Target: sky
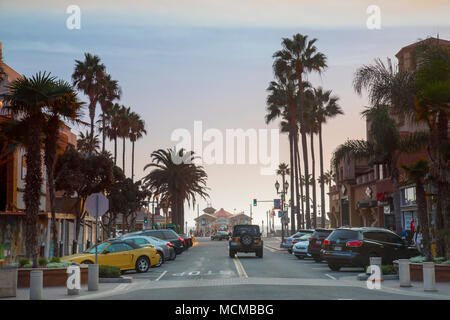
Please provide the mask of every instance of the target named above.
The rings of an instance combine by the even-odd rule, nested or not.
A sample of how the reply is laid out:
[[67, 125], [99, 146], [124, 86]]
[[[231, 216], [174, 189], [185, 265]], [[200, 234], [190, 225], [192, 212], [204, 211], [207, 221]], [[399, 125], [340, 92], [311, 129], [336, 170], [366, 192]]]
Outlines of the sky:
[[[70, 81], [76, 59], [82, 60], [85, 52], [98, 55], [113, 78], [118, 80], [122, 90], [121, 103], [140, 114], [145, 121], [148, 135], [136, 143], [135, 164], [136, 178], [144, 177], [143, 167], [151, 161], [150, 155], [155, 149], [173, 147], [176, 143], [170, 139], [174, 130], [184, 128], [193, 133], [194, 121], [202, 121], [203, 129], [214, 128], [224, 133], [226, 129], [278, 129], [278, 121], [265, 125], [267, 87], [272, 78], [273, 53], [281, 48], [281, 39], [300, 32], [318, 40], [315, 46], [328, 57], [328, 68], [320, 75], [312, 74], [307, 76], [313, 85], [329, 89], [340, 98], [339, 102], [345, 114], [328, 122], [323, 131], [325, 169], [329, 167], [333, 150], [348, 138], [365, 138], [365, 123], [360, 114], [367, 104], [366, 96], [357, 96], [352, 87], [353, 74], [359, 66], [372, 63], [375, 58], [390, 58], [396, 63], [395, 55], [402, 47], [424, 38], [438, 34], [442, 38], [450, 40], [450, 2], [446, 0], [417, 1], [335, 0], [227, 0], [71, 1], [61, 0], [22, 1], [0, 0], [0, 40], [3, 44], [3, 57], [5, 62], [21, 74], [29, 76], [39, 71], [47, 71], [60, 78]], [[274, 175], [260, 175], [260, 164], [206, 165], [210, 198], [207, 202], [199, 201], [200, 211], [209, 203], [215, 208], [235, 212], [248, 211], [253, 199], [270, 200], [276, 198], [274, 183], [278, 178]], [[69, 5], [78, 5], [81, 11], [81, 28], [70, 30], [65, 26], [69, 15], [66, 10]], [[366, 21], [372, 13], [366, 10], [371, 4], [380, 7], [381, 29], [367, 29]], [[271, 203], [259, 203], [253, 210], [254, 223], [266, 223], [266, 213]], [[279, 160], [289, 164], [288, 142], [286, 135], [280, 135]], [[197, 211], [186, 206], [187, 227], [193, 227]], [[131, 175], [131, 144], [126, 144], [126, 175]], [[119, 143], [118, 158], [121, 167], [122, 149]], [[74, 127], [74, 133], [87, 129]], [[316, 138], [315, 149], [318, 160], [318, 143]], [[112, 151], [113, 145], [107, 142], [107, 148]], [[316, 172], [318, 177], [319, 167], [317, 161]], [[87, 97], [79, 95], [85, 102]]]

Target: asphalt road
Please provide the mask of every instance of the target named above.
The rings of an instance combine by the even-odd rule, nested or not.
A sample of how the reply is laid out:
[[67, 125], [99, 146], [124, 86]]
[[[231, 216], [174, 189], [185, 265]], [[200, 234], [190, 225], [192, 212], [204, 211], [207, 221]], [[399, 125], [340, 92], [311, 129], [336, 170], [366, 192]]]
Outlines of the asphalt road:
[[[263, 258], [258, 258], [253, 254], [240, 253], [233, 259], [228, 256], [228, 241], [212, 241], [208, 239], [199, 239], [197, 245], [177, 256], [176, 260], [167, 262], [158, 268], [152, 268], [146, 273], [141, 274], [129, 272], [135, 279], [134, 283], [121, 285], [112, 293], [96, 297], [96, 299], [124, 299], [153, 300], [157, 299], [206, 300], [210, 299], [229, 300], [249, 299], [254, 300], [290, 300], [325, 299], [340, 300], [351, 299], [355, 300], [364, 299], [386, 300], [401, 299], [418, 299], [418, 297], [384, 290], [369, 290], [364, 281], [356, 281], [356, 275], [364, 270], [359, 268], [344, 268], [337, 272], [331, 271], [325, 263], [317, 263], [310, 259], [300, 260], [286, 252], [275, 250], [265, 245]], [[276, 247], [275, 241], [271, 246]]]

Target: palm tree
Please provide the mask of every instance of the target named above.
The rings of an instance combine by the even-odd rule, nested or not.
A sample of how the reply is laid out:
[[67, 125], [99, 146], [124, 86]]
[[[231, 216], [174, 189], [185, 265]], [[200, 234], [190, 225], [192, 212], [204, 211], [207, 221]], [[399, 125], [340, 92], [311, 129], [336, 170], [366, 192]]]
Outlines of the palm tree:
[[[286, 191], [285, 185], [286, 181], [285, 180], [285, 176], [288, 175], [292, 177], [291, 171], [288, 166], [288, 165], [284, 163], [280, 163], [278, 169], [276, 170], [276, 174], [281, 176], [282, 178], [282, 186], [281, 184], [282, 190], [282, 208], [283, 208], [285, 200]], [[284, 223], [282, 223], [283, 231], [284, 229]], [[291, 186], [291, 191], [292, 189], [292, 184]], [[282, 234], [283, 234], [284, 237], [284, 231]], [[292, 201], [293, 201], [292, 197], [291, 200]]]
[[119, 104], [115, 103], [110, 110], [107, 111], [106, 114], [100, 116], [105, 118], [105, 127], [100, 129], [105, 132], [106, 136], [111, 140], [114, 140], [114, 164], [117, 165], [117, 139], [119, 136], [120, 120], [121, 114], [120, 109], [121, 111], [121, 107]]
[[160, 149], [151, 153], [152, 162], [146, 165], [143, 169], [154, 168], [151, 172], [142, 179], [151, 193], [159, 195], [170, 204], [172, 213], [172, 223], [179, 225], [182, 231], [184, 230], [184, 205], [185, 201], [195, 206], [197, 195], [204, 199], [208, 198], [206, 183], [207, 175], [202, 166], [195, 165], [193, 162], [196, 157], [193, 151], [186, 152], [183, 148], [178, 151], [171, 149], [164, 150]]
[[429, 231], [428, 214], [427, 205], [426, 194], [424, 186], [424, 180], [429, 171], [429, 165], [427, 160], [419, 160], [412, 165], [408, 166], [404, 165], [401, 166], [407, 175], [408, 179], [407, 183], [414, 183], [416, 191], [416, 197], [417, 203], [419, 223], [422, 231], [423, 241], [423, 247], [425, 256], [427, 261], [433, 261], [433, 258], [431, 248], [431, 241]]
[[370, 121], [369, 136], [371, 140], [348, 140], [337, 148], [334, 153], [332, 162], [336, 172], [339, 162], [346, 157], [361, 158], [369, 159], [371, 164], [386, 164], [388, 168], [393, 187], [393, 196], [394, 212], [397, 234], [401, 235], [402, 231], [400, 206], [399, 169], [397, 165], [400, 154], [414, 153], [418, 151], [425, 145], [428, 134], [424, 132], [415, 132], [408, 135], [400, 135], [395, 122], [388, 114], [388, 107], [384, 105], [380, 105], [372, 108], [368, 108], [361, 113]]
[[130, 122], [130, 131], [129, 136], [130, 140], [132, 143], [132, 173], [131, 178], [133, 182], [134, 180], [134, 157], [135, 143], [138, 139], [142, 138], [144, 134], [147, 134], [147, 131], [145, 129], [145, 124], [144, 120], [142, 120], [138, 114], [134, 112], [131, 112], [129, 120]]
[[79, 152], [83, 153], [88, 154], [92, 152], [95, 154], [99, 154], [100, 152], [100, 143], [98, 135], [95, 135], [92, 140], [90, 134], [87, 130], [85, 133], [81, 132], [79, 133], [79, 137], [77, 140], [77, 148]]
[[26, 125], [27, 130], [25, 139], [27, 170], [25, 181], [24, 199], [26, 208], [26, 237], [25, 242], [26, 250], [26, 254], [33, 262], [33, 267], [38, 267], [38, 244], [37, 237], [38, 229], [37, 225], [40, 202], [40, 192], [42, 184], [42, 160], [41, 156], [42, 138], [43, 133], [42, 129], [45, 118], [44, 113], [50, 105], [54, 102], [55, 78], [46, 73], [39, 73], [29, 78], [25, 76], [14, 81], [7, 86], [8, 93], [1, 96], [6, 103], [5, 108], [9, 109], [14, 117], [20, 117], [19, 122]]
[[118, 137], [122, 138], [123, 144], [123, 151], [122, 156], [123, 164], [122, 169], [125, 175], [125, 158], [126, 152], [125, 145], [126, 141], [130, 136], [130, 107], [121, 106], [121, 108], [119, 112], [119, 122], [118, 133]]
[[55, 83], [54, 91], [52, 95], [57, 97], [49, 107], [49, 113], [46, 117], [43, 129], [45, 137], [44, 140], [44, 162], [46, 169], [49, 192], [51, 215], [51, 229], [53, 245], [53, 255], [58, 257], [58, 247], [57, 236], [58, 234], [56, 222], [56, 207], [55, 184], [55, 178], [54, 174], [58, 149], [59, 130], [64, 123], [62, 119], [72, 122], [79, 122], [81, 115], [80, 111], [83, 103], [78, 100], [77, 95], [73, 87], [68, 83], [62, 80]]
[[[317, 39], [308, 40], [308, 37], [300, 34], [295, 34], [292, 39], [287, 38], [283, 38], [282, 43], [283, 49], [275, 53], [274, 57], [282, 60], [286, 62], [297, 76], [297, 82], [299, 97], [298, 105], [300, 120], [300, 131], [302, 139], [302, 146], [305, 176], [309, 176], [308, 155], [306, 143], [306, 136], [304, 116], [304, 101], [303, 74], [311, 73], [313, 71], [320, 73], [327, 67], [325, 55], [317, 51], [315, 44]], [[311, 228], [309, 202], [309, 182], [307, 181], [305, 186], [306, 206], [306, 220], [307, 228]]]
[[[315, 109], [319, 141], [320, 172], [320, 177], [324, 176], [323, 161], [323, 153], [322, 130], [322, 125], [326, 123], [328, 119], [336, 117], [336, 116], [344, 113], [338, 103], [339, 98], [335, 96], [331, 96], [332, 92], [331, 90], [324, 91], [321, 87], [316, 88], [318, 89], [314, 89], [314, 93]], [[325, 226], [325, 220], [324, 218], [326, 210], [325, 209], [325, 180], [321, 179], [321, 181], [319, 181], [321, 190], [321, 210], [322, 208], [321, 216], [322, 214], [321, 227], [324, 228]]]
[[[91, 122], [90, 138], [92, 142], [94, 139], [94, 123], [96, 106], [101, 97], [102, 87], [104, 83], [105, 70], [105, 66], [100, 63], [100, 58], [97, 56], [89, 53], [85, 53], [85, 60], [83, 61], [75, 60], [76, 64], [72, 77], [73, 83], [77, 89], [81, 91], [89, 97], [89, 114]], [[94, 152], [90, 149], [90, 153]]]
[[101, 119], [102, 125], [101, 129], [102, 135], [102, 152], [106, 151], [105, 150], [106, 130], [105, 130], [107, 123], [106, 124], [107, 119], [106, 114], [112, 109], [113, 105], [113, 101], [120, 98], [121, 94], [121, 90], [118, 84], [118, 80], [112, 80], [110, 74], [105, 74], [102, 81], [100, 93], [99, 98], [99, 102], [102, 110], [102, 114]]

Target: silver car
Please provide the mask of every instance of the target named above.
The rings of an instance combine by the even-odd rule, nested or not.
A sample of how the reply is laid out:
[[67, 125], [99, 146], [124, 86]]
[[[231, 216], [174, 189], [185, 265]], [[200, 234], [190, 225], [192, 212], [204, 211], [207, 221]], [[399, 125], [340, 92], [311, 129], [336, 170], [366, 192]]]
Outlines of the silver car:
[[310, 255], [308, 252], [309, 239], [311, 235], [307, 234], [297, 238], [297, 242], [293, 245], [292, 250], [293, 254], [299, 259], [303, 259], [306, 257], [310, 257]]
[[169, 260], [171, 256], [170, 247], [165, 244], [167, 243], [163, 243], [159, 241], [157, 241], [152, 237], [145, 236], [141, 235], [125, 235], [122, 239], [127, 241], [131, 241], [139, 245], [143, 246], [150, 245], [154, 246], [160, 256], [160, 260], [156, 267], [158, 267], [164, 263], [165, 261]]

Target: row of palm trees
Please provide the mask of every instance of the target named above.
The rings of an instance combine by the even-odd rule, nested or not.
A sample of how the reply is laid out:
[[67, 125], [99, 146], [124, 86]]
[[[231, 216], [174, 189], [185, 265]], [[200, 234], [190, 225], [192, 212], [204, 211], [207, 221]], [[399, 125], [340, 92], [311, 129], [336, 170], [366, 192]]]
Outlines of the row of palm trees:
[[146, 134], [145, 123], [143, 119], [129, 108], [114, 102], [121, 98], [121, 90], [117, 80], [113, 80], [110, 75], [106, 72], [106, 68], [98, 56], [86, 52], [84, 61], [76, 60], [75, 70], [72, 75], [73, 84], [77, 89], [85, 94], [89, 99], [90, 132], [85, 134], [81, 133], [79, 141], [81, 150], [90, 153], [99, 152], [99, 142], [98, 137], [95, 133], [95, 117], [97, 104], [100, 104], [101, 110], [99, 131], [102, 133], [102, 145], [101, 152], [105, 152], [105, 143], [107, 138], [114, 142], [114, 163], [117, 164], [117, 139], [122, 138], [122, 169], [125, 173], [126, 140], [128, 139], [132, 144], [132, 161], [131, 176], [134, 180], [134, 158], [135, 142]]
[[[339, 97], [332, 95], [332, 90], [325, 90], [320, 87], [315, 88], [308, 82], [304, 80], [310, 72], [322, 73], [327, 66], [325, 55], [317, 50], [315, 44], [318, 39], [308, 39], [308, 35], [296, 34], [291, 38], [282, 38], [282, 49], [274, 53], [273, 69], [275, 78], [270, 84], [268, 88], [266, 124], [281, 117], [280, 130], [288, 134], [290, 150], [290, 168], [291, 228], [291, 232], [295, 233], [296, 227], [317, 228], [317, 203], [314, 138], [317, 134], [319, 141], [319, 154], [320, 170], [319, 177], [321, 200], [321, 227], [325, 226], [325, 185], [331, 178], [331, 173], [325, 174], [323, 160], [323, 144], [322, 137], [323, 125], [331, 118], [343, 113], [338, 103]], [[310, 135], [311, 169], [311, 175], [309, 164], [307, 135]], [[303, 175], [302, 173], [299, 148], [299, 137], [301, 141], [303, 160]], [[312, 216], [309, 208], [312, 200]], [[284, 163], [279, 169], [286, 167]], [[312, 190], [312, 199], [309, 194]]]
[[[346, 157], [363, 158], [371, 159], [369, 163], [386, 165], [393, 187], [393, 202], [396, 232], [402, 234], [400, 203], [400, 190], [401, 182], [415, 184], [419, 223], [423, 236], [424, 249], [427, 259], [431, 260], [429, 217], [427, 199], [431, 197], [436, 204], [436, 217], [433, 231], [436, 237], [436, 255], [450, 257], [450, 220], [448, 212], [450, 212], [450, 184], [448, 165], [449, 161], [448, 142], [448, 119], [450, 108], [450, 51], [439, 44], [439, 40], [429, 39], [421, 42], [414, 53], [414, 57], [417, 68], [413, 71], [395, 69], [389, 59], [386, 64], [377, 58], [374, 65], [365, 65], [357, 70], [354, 80], [354, 89], [359, 94], [367, 90], [371, 106], [362, 113], [370, 122], [370, 137], [368, 141], [360, 140], [349, 140], [337, 148], [333, 156], [333, 166], [336, 167], [340, 160]], [[400, 135], [395, 118], [405, 119], [417, 124], [426, 124], [427, 131], [422, 132], [418, 131], [405, 135]], [[427, 159], [421, 159], [408, 167], [399, 163], [399, 155], [414, 153], [422, 149], [427, 151]], [[403, 182], [400, 178], [402, 168], [408, 178]], [[425, 193], [425, 185], [433, 187]]]

